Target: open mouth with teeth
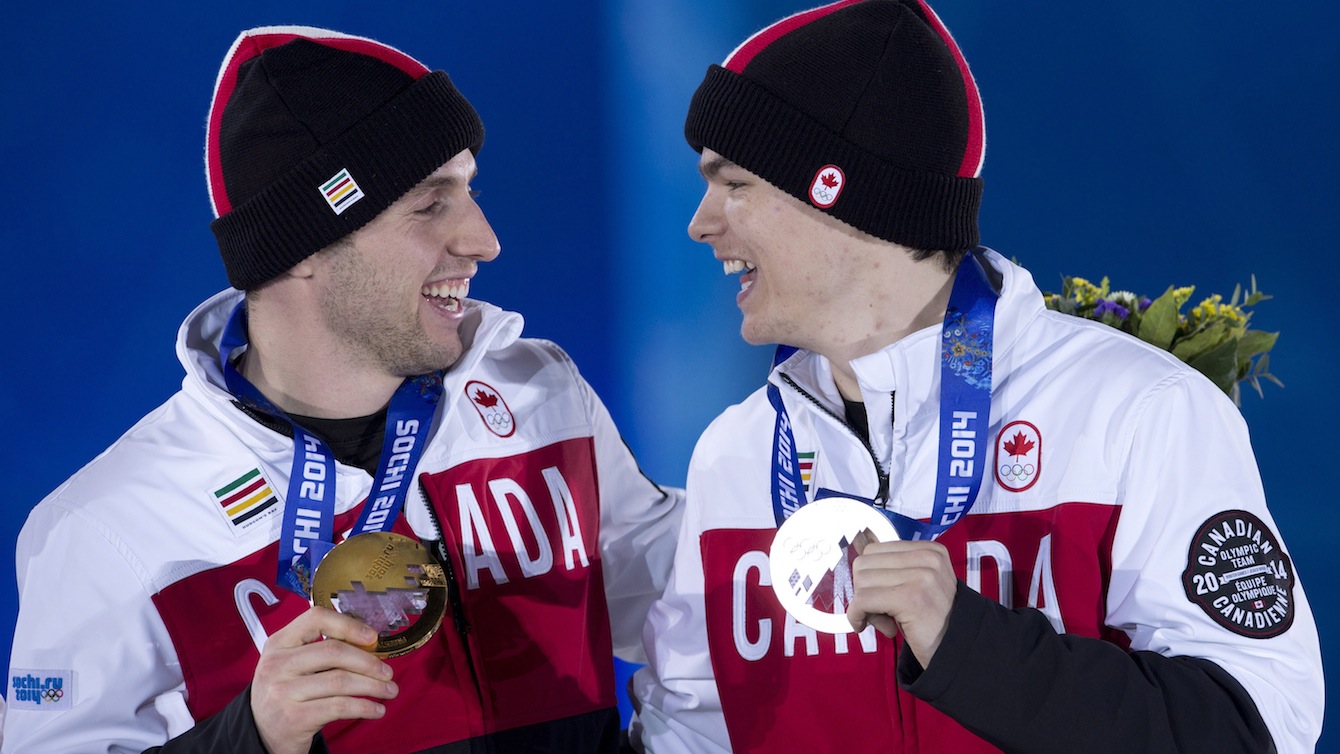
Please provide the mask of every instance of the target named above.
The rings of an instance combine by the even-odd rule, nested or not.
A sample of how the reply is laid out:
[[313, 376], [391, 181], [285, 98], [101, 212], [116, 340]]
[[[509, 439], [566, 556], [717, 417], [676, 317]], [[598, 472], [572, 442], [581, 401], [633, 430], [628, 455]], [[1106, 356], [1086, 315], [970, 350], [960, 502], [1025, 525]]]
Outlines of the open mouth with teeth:
[[741, 277], [741, 292], [748, 290], [755, 280], [752, 274], [756, 269], [756, 266], [752, 263], [736, 259], [727, 259], [723, 261], [723, 269], [725, 274], [729, 276], [740, 273], [744, 273]]
[[463, 301], [469, 294], [469, 279], [460, 280], [450, 280], [427, 284], [421, 288], [421, 295], [434, 305], [448, 312], [455, 313], [461, 310]]

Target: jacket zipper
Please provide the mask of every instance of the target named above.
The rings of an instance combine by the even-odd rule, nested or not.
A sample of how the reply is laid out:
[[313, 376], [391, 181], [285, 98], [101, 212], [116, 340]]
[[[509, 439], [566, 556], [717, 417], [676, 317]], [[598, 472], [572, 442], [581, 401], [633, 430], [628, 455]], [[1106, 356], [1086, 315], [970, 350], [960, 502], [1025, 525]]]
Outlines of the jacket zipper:
[[472, 627], [465, 616], [458, 583], [445, 542], [445, 530], [441, 523], [437, 513], [421, 484], [419, 491], [437, 535], [430, 548], [444, 570], [446, 576], [449, 602], [452, 613], [454, 627], [462, 643], [466, 660], [478, 697], [482, 700], [482, 689], [473, 658], [470, 640]]
[[[879, 486], [875, 501], [876, 505], [882, 508], [887, 507], [890, 483], [890, 474], [883, 469], [870, 442], [852, 427], [844, 418], [839, 416], [803, 389], [791, 378], [785, 373], [779, 372], [779, 377], [798, 393], [805, 398], [822, 412], [832, 418], [851, 433], [862, 445], [867, 451], [871, 459], [877, 475]], [[893, 420], [893, 409], [891, 403], [891, 425]]]

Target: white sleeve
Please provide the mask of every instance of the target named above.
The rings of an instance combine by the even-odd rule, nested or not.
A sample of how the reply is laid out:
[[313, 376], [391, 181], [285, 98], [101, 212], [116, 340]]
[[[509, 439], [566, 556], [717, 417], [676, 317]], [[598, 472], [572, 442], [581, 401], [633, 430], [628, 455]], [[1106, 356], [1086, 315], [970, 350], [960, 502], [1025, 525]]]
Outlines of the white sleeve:
[[600, 498], [600, 544], [606, 599], [611, 622], [614, 655], [630, 663], [645, 663], [640, 638], [649, 607], [661, 594], [666, 585], [673, 559], [684, 494], [682, 489], [657, 485], [641, 471], [634, 456], [620, 435], [607, 409], [585, 380], [576, 375], [593, 428]]
[[[1204, 588], [1206, 562], [1231, 577], [1263, 569], [1259, 562], [1238, 561], [1236, 573], [1228, 551], [1215, 552], [1216, 535], [1204, 536], [1208, 525], [1227, 516], [1236, 522], [1258, 520], [1265, 526], [1257, 541], [1286, 551], [1268, 509], [1244, 420], [1235, 406], [1219, 391], [1195, 375], [1156, 389], [1148, 406], [1135, 419], [1129, 434], [1129, 452], [1120, 493], [1124, 502], [1114, 541], [1111, 585], [1108, 596], [1108, 623], [1129, 635], [1132, 650], [1149, 650], [1168, 656], [1196, 657], [1214, 662], [1235, 678], [1252, 697], [1280, 752], [1313, 752], [1322, 722], [1324, 691], [1317, 628], [1300, 581], [1284, 599], [1292, 603], [1292, 622], [1285, 631], [1254, 630], [1235, 624], [1243, 613], [1217, 612], [1217, 618], [1195, 602]], [[1226, 609], [1234, 603], [1222, 591], [1217, 603]], [[1220, 561], [1198, 559], [1212, 556]]]
[[649, 663], [634, 674], [634, 693], [642, 705], [629, 730], [635, 747], [645, 747], [645, 751], [672, 754], [679, 752], [709, 753], [730, 751], [730, 743], [711, 663], [706, 626], [703, 568], [699, 543], [704, 499], [698, 467], [699, 450], [695, 450], [688, 477], [687, 498], [674, 565], [664, 596], [651, 607], [642, 636]]
[[20, 605], [9, 672], [9, 706], [4, 720], [3, 752], [134, 752], [159, 745], [193, 725], [184, 700], [184, 684], [173, 645], [154, 607], [144, 567], [108, 529], [52, 497], [32, 512], [18, 538], [16, 560]]

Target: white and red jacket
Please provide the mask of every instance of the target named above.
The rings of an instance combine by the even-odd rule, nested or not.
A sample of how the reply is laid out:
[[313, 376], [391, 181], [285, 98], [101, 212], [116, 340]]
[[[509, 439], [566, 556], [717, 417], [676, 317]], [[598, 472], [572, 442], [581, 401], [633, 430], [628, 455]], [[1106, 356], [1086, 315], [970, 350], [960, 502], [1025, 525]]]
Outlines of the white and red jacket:
[[[642, 707], [633, 736], [653, 752], [1061, 752], [1266, 751], [1311, 752], [1321, 728], [1323, 693], [1318, 637], [1310, 608], [1273, 523], [1241, 415], [1219, 389], [1171, 355], [1098, 323], [1049, 311], [1029, 274], [993, 252], [985, 256], [999, 276], [990, 425], [974, 441], [986, 443], [987, 470], [976, 506], [942, 537], [960, 582], [945, 640], [925, 670], [900, 645], [869, 628], [860, 635], [820, 635], [787, 617], [770, 587], [768, 553], [776, 528], [770, 491], [775, 413], [763, 389], [722, 413], [693, 451], [679, 549], [667, 593], [651, 610], [644, 638], [651, 664], [635, 676]], [[790, 417], [809, 499], [821, 488], [877, 500], [885, 474], [890, 509], [927, 521], [936, 486], [940, 327], [935, 325], [853, 362], [868, 419], [869, 445], [847, 424], [827, 360], [800, 351], [775, 367], [768, 380], [778, 387]]]
[[[509, 751], [609, 739], [609, 720], [618, 720], [611, 653], [640, 662], [639, 632], [650, 603], [661, 592], [671, 563], [682, 492], [658, 487], [643, 476], [600, 401], [562, 350], [547, 341], [520, 338], [522, 318], [487, 304], [467, 302], [474, 312], [462, 329], [467, 351], [445, 377], [445, 391], [397, 530], [443, 541], [460, 591], [459, 607], [426, 646], [391, 661], [400, 692], [381, 721], [331, 724], [322, 732], [330, 751], [471, 751], [469, 741], [504, 741]], [[181, 390], [35, 507], [19, 537], [17, 560], [20, 607], [10, 671], [10, 705], [3, 730], [5, 752], [137, 752], [160, 745], [225, 709], [232, 718], [203, 741], [164, 750], [256, 751], [244, 697], [265, 638], [308, 608], [307, 600], [274, 585], [279, 530], [295, 444], [240, 410], [223, 386], [217, 355], [219, 334], [240, 293], [228, 290], [200, 305], [179, 331], [178, 353], [188, 373]], [[336, 531], [347, 533], [371, 486], [369, 473], [343, 464], [337, 466]]]

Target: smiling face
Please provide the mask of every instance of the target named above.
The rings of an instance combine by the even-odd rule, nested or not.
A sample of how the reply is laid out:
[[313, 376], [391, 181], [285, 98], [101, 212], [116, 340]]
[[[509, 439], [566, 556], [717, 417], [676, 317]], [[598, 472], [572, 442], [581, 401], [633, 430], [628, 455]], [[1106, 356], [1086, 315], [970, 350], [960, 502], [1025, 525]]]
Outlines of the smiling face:
[[320, 314], [349, 365], [396, 378], [416, 375], [451, 366], [460, 358], [463, 348], [458, 330], [465, 313], [463, 303], [479, 262], [494, 260], [500, 251], [498, 241], [469, 187], [477, 169], [472, 152], [463, 150], [377, 216], [373, 221], [319, 254], [321, 268]]
[[741, 336], [751, 344], [782, 343], [820, 352], [830, 351], [846, 335], [849, 311], [868, 287], [860, 249], [870, 243], [857, 231], [804, 204], [754, 174], [709, 149], [703, 150], [699, 166], [708, 186], [688, 229], [691, 238], [710, 245], [728, 275], [742, 273], [737, 303], [743, 315]]

